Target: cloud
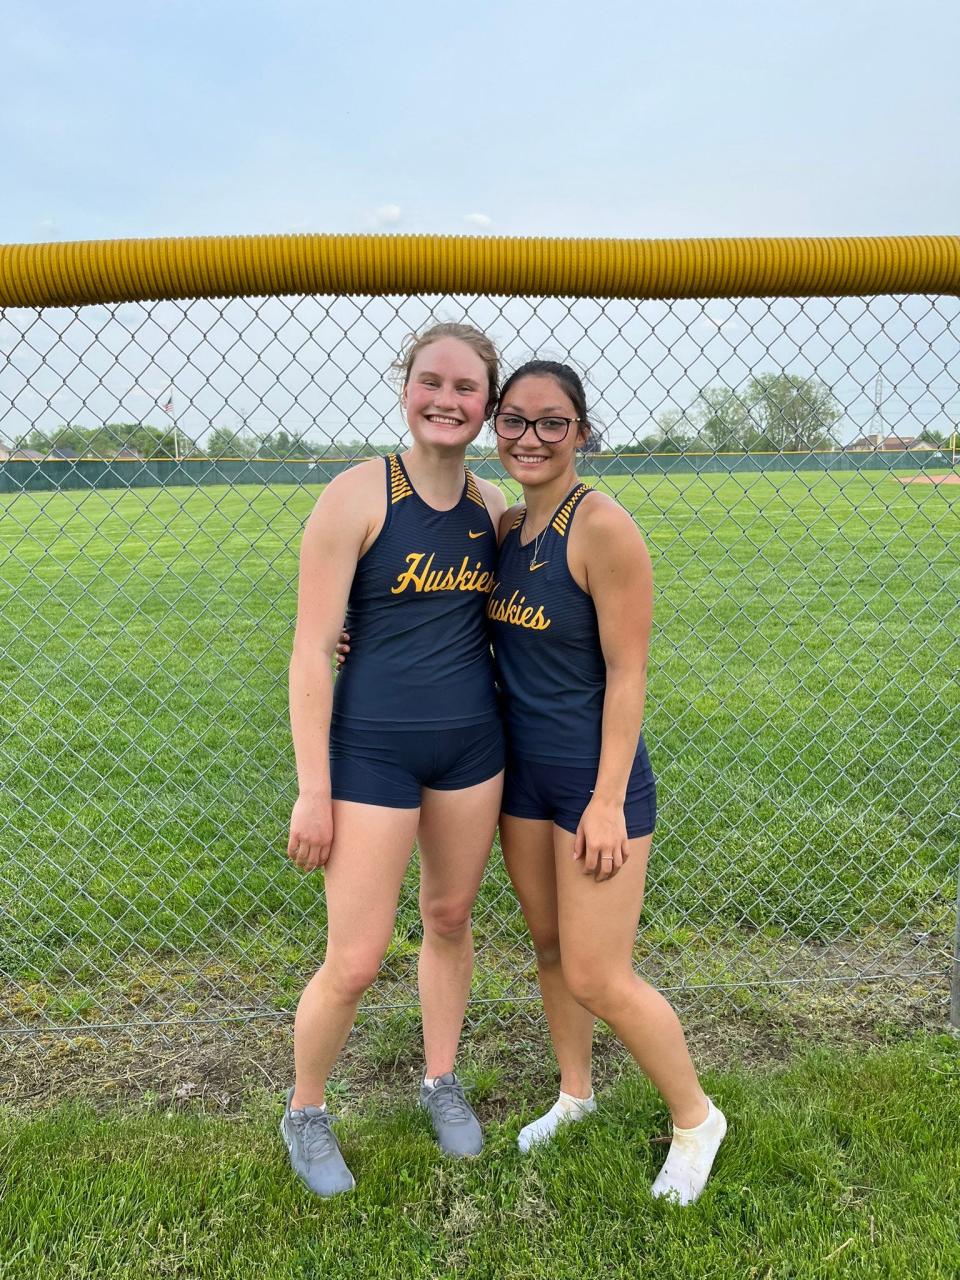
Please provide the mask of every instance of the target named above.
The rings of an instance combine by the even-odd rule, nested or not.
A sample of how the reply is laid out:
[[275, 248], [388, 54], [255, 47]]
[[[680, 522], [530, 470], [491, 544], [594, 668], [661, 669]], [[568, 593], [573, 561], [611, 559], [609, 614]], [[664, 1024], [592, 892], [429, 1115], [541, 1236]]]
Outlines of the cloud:
[[703, 312], [690, 326], [691, 331], [704, 338], [708, 339], [718, 334], [728, 338], [744, 333], [746, 329], [744, 322], [737, 316], [715, 316]]
[[372, 219], [374, 225], [378, 227], [386, 227], [395, 226], [401, 222], [403, 214], [400, 206], [393, 204], [385, 204], [377, 209], [374, 213]]
[[489, 216], [483, 213], [476, 212], [470, 213], [464, 216], [464, 221], [479, 229], [483, 229], [491, 226], [492, 220]]

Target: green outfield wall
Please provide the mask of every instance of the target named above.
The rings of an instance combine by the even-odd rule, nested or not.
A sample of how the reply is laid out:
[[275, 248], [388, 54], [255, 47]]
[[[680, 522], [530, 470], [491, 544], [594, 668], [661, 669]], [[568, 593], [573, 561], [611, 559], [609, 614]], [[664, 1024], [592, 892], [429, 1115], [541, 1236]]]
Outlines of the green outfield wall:
[[[99, 459], [0, 461], [0, 495], [28, 491], [104, 489], [177, 486], [236, 485], [323, 484], [359, 460], [332, 459], [278, 461], [265, 459], [239, 460], [173, 459], [108, 461]], [[602, 478], [605, 474], [658, 475], [677, 473], [728, 473], [822, 471], [946, 470], [952, 466], [948, 451], [911, 450], [882, 452], [868, 451], [858, 452], [701, 454], [697, 453], [661, 454], [618, 452], [589, 455], [580, 465], [580, 472]], [[469, 460], [474, 472], [494, 480], [502, 477], [502, 469], [495, 458], [478, 456]]]

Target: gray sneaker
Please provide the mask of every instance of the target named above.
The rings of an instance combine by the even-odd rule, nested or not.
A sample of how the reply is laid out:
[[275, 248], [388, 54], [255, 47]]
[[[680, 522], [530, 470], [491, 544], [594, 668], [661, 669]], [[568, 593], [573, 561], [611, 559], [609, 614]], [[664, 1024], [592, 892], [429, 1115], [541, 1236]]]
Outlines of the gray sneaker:
[[319, 1196], [328, 1197], [354, 1188], [355, 1181], [341, 1154], [337, 1140], [332, 1130], [333, 1116], [316, 1106], [307, 1106], [302, 1109], [292, 1110], [290, 1104], [294, 1091], [292, 1087], [288, 1092], [285, 1110], [280, 1122], [280, 1131], [288, 1150], [292, 1168], [312, 1192]]
[[463, 1087], [453, 1072], [436, 1077], [436, 1084], [431, 1088], [421, 1084], [420, 1104], [429, 1114], [441, 1150], [446, 1154], [456, 1156], [478, 1155], [482, 1149], [483, 1139], [480, 1123], [466, 1099]]

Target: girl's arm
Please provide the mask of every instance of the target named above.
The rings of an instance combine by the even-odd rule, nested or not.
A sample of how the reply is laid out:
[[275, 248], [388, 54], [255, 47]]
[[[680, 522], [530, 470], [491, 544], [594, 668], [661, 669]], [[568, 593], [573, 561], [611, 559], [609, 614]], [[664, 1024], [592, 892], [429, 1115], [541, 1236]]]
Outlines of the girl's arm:
[[304, 871], [310, 871], [327, 862], [333, 837], [332, 806], [329, 766], [329, 730], [332, 705], [332, 671], [330, 658], [342, 625], [351, 585], [361, 551], [370, 534], [370, 478], [363, 466], [335, 478], [324, 491], [306, 524], [301, 544], [297, 621], [289, 672], [289, 710], [300, 792], [292, 813], [287, 855]]
[[606, 685], [603, 708], [601, 757], [593, 796], [578, 829], [575, 856], [584, 858], [584, 871], [603, 880], [616, 873], [628, 855], [624, 799], [641, 732], [645, 700], [647, 658], [653, 611], [653, 571], [646, 545], [631, 516], [615, 503], [601, 497], [585, 499], [576, 558], [586, 586], [595, 604], [606, 671]]
[[514, 521], [523, 509], [523, 503], [521, 502], [506, 508], [499, 518], [498, 539], [498, 545], [502, 545], [503, 541], [510, 529]]
[[497, 530], [501, 518], [506, 508], [506, 500], [500, 488], [494, 483], [478, 478], [477, 482], [495, 531]]

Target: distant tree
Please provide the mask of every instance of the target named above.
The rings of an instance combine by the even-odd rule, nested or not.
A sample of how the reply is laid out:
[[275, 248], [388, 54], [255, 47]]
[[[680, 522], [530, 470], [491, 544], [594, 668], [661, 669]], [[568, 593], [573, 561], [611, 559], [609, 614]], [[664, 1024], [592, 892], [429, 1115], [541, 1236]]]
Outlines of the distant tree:
[[323, 445], [319, 442], [300, 436], [294, 437], [294, 456], [305, 458], [315, 458], [323, 456]]
[[951, 438], [952, 432], [948, 430], [942, 432], [933, 427], [927, 426], [920, 433], [919, 438], [922, 442], [933, 445], [939, 448], [949, 447]]
[[291, 435], [283, 428], [265, 437], [257, 445], [257, 456], [273, 459], [305, 459], [325, 456], [328, 447], [319, 442], [311, 441], [299, 435]]
[[713, 386], [704, 390], [692, 415], [699, 443], [704, 449], [715, 452], [729, 452], [745, 450], [752, 431], [749, 400], [735, 390], [725, 386]]
[[232, 430], [224, 426], [219, 426], [212, 429], [206, 445], [206, 455], [212, 458], [245, 458], [252, 457], [257, 453], [258, 441], [243, 428]]
[[91, 451], [100, 456], [110, 456], [123, 449], [133, 450], [147, 457], [175, 458], [178, 447], [181, 457], [193, 456], [197, 450], [196, 442], [180, 428], [175, 439], [172, 427], [166, 424], [161, 429], [148, 424], [121, 424], [111, 423], [98, 430], [90, 442]]
[[109, 423], [98, 427], [86, 428], [65, 424], [46, 432], [35, 428], [27, 438], [27, 447], [46, 452], [57, 449], [71, 449], [83, 456], [111, 459], [122, 450], [131, 450], [150, 458], [161, 457], [174, 457], [178, 444], [181, 456], [187, 456], [196, 450], [196, 443], [182, 431], [177, 432], [179, 439], [175, 442], [173, 430], [168, 427], [158, 428], [142, 423]]
[[675, 409], [667, 409], [654, 417], [660, 434], [655, 439], [655, 445], [652, 451], [658, 453], [680, 453], [691, 448], [695, 441], [695, 433], [691, 431], [685, 414]]
[[365, 438], [337, 439], [316, 443], [312, 447], [314, 451], [311, 456], [342, 460], [373, 457], [393, 452], [398, 448], [396, 443], [378, 443]]
[[260, 442], [256, 452], [259, 457], [273, 459], [284, 459], [294, 456], [291, 438], [285, 430], [281, 429], [276, 432], [267, 435]]
[[745, 395], [750, 410], [751, 430], [745, 441], [745, 448], [772, 451], [804, 451], [830, 448], [835, 442], [832, 430], [841, 416], [841, 409], [831, 389], [818, 378], [784, 373], [768, 373], [752, 378]]
[[86, 449], [88, 433], [85, 429], [62, 423], [60, 426], [47, 432], [35, 427], [23, 443], [29, 448], [45, 453], [55, 448], [75, 450], [82, 454]]
[[108, 423], [90, 432], [87, 444], [87, 452], [93, 456], [114, 456], [119, 450], [127, 449], [135, 451], [149, 457], [162, 451], [161, 442], [166, 432], [142, 424], [124, 423]]
[[348, 460], [374, 456], [389, 451], [396, 446], [379, 445], [364, 438], [340, 439], [321, 441], [290, 434], [283, 428], [255, 442], [254, 451], [257, 456], [273, 459], [285, 459], [324, 458]]

